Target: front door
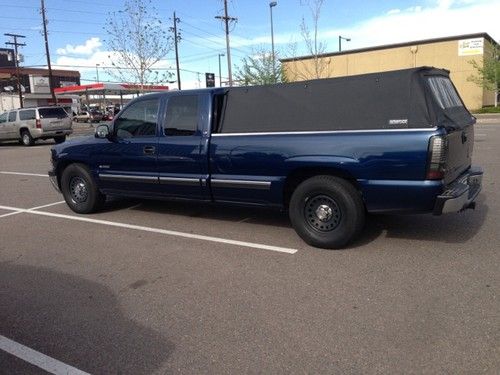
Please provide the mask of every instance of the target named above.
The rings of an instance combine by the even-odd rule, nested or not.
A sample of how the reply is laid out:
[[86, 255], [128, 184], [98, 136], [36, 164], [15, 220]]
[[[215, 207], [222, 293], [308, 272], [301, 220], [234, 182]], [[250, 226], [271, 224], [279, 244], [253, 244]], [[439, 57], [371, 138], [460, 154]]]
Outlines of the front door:
[[157, 168], [158, 141], [157, 128], [160, 99], [156, 98], [147, 98], [137, 101], [126, 108], [122, 114], [114, 121], [111, 140], [103, 140], [103, 144], [98, 147], [98, 151], [93, 156], [93, 162], [96, 168], [102, 190], [107, 193], [118, 192], [123, 194], [151, 196], [157, 194], [159, 182]]
[[160, 193], [165, 196], [194, 199], [210, 199], [206, 182], [208, 177], [208, 162], [207, 158], [208, 132], [204, 133], [203, 127], [208, 121], [208, 108], [207, 97], [202, 94], [188, 94], [181, 93], [169, 97], [166, 106], [166, 113], [159, 139], [158, 150], [158, 165], [160, 184]]

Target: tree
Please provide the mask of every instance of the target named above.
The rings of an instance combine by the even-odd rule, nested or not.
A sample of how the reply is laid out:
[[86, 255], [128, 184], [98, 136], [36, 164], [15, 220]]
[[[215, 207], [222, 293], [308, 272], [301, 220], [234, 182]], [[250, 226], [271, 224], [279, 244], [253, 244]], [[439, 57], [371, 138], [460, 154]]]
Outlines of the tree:
[[[324, 0], [304, 0], [303, 4], [307, 5], [311, 11], [312, 29], [312, 33], [303, 16], [300, 26], [301, 36], [305, 43], [307, 52], [310, 57], [306, 59], [298, 59], [288, 66], [287, 73], [287, 77], [297, 80], [319, 79], [324, 77], [324, 74], [330, 64], [331, 60], [320, 56], [325, 53], [327, 47], [326, 43], [319, 40], [319, 21]], [[290, 46], [290, 51], [295, 57], [298, 45], [294, 44]]]
[[495, 107], [499, 106], [498, 105], [498, 95], [500, 87], [500, 51], [498, 47], [494, 47], [492, 54], [489, 56], [484, 56], [482, 65], [474, 60], [468, 62], [477, 70], [477, 75], [468, 76], [468, 80], [473, 82], [482, 87], [486, 89], [494, 92], [495, 98]]
[[[243, 59], [241, 67], [237, 68], [235, 75], [235, 80], [246, 86], [253, 85], [261, 85], [285, 82], [285, 78], [280, 64], [278, 64], [275, 72], [273, 68], [273, 57], [272, 53], [262, 48], [252, 53], [254, 54]], [[275, 52], [275, 61], [278, 62], [278, 57]]]
[[156, 64], [166, 57], [167, 53], [171, 50], [173, 37], [164, 29], [161, 20], [157, 17], [158, 13], [149, 0], [125, 0], [124, 10], [110, 13], [105, 27], [108, 37], [105, 41], [107, 47], [111, 52], [109, 57], [114, 68], [107, 70], [110, 75], [124, 82], [129, 82], [143, 86], [148, 83], [156, 83], [167, 80], [172, 74], [168, 72], [161, 74], [153, 68]]

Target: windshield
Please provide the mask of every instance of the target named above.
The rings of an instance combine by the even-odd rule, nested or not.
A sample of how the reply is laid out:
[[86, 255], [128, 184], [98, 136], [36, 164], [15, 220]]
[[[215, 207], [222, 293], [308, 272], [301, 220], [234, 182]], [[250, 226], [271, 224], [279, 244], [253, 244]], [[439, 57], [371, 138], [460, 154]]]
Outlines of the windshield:
[[68, 117], [68, 115], [64, 110], [63, 108], [59, 107], [55, 107], [53, 108], [39, 108], [39, 114], [41, 119], [48, 118], [56, 118], [61, 119], [67, 117]]

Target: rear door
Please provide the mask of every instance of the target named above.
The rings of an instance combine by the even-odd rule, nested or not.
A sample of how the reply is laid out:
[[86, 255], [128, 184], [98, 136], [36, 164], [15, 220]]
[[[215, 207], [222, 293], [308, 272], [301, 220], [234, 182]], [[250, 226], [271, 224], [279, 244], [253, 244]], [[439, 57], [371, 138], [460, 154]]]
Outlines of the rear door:
[[438, 75], [427, 77], [427, 81], [436, 103], [441, 109], [443, 114], [442, 125], [446, 128], [448, 135], [448, 147], [445, 178], [445, 183], [451, 182], [470, 167], [474, 142], [474, 119], [465, 107], [465, 106], [449, 77]]
[[38, 108], [38, 112], [42, 128], [45, 131], [49, 131], [66, 130], [71, 128], [71, 120], [66, 111], [61, 107], [42, 107]]
[[208, 171], [208, 162], [207, 158], [208, 148], [208, 130], [204, 129], [209, 120], [208, 112], [209, 108], [208, 94], [181, 93], [167, 98], [166, 111], [158, 146], [158, 167], [160, 183], [160, 191], [162, 195], [174, 197], [194, 199], [209, 199], [209, 193], [207, 185]]
[[16, 131], [21, 128], [26, 128], [30, 129], [36, 127], [36, 109], [26, 109], [22, 110], [19, 110], [19, 120], [16, 127]]

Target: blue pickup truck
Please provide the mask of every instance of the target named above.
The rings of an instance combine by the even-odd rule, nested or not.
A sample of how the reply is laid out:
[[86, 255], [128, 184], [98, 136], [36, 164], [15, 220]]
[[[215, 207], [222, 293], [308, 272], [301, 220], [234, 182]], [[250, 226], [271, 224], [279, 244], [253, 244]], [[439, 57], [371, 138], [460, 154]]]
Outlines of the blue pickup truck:
[[480, 191], [483, 171], [471, 165], [475, 119], [465, 107], [445, 70], [425, 67], [398, 71], [266, 86], [190, 90], [144, 95], [132, 101], [119, 113], [111, 124], [98, 126], [94, 137], [71, 140], [52, 147], [51, 181], [73, 211], [84, 214], [98, 210], [109, 196], [125, 196], [152, 199], [177, 199], [252, 206], [265, 206], [287, 210], [293, 227], [304, 242], [320, 248], [343, 248], [362, 231], [366, 213], [452, 213], [474, 207], [474, 200]]

